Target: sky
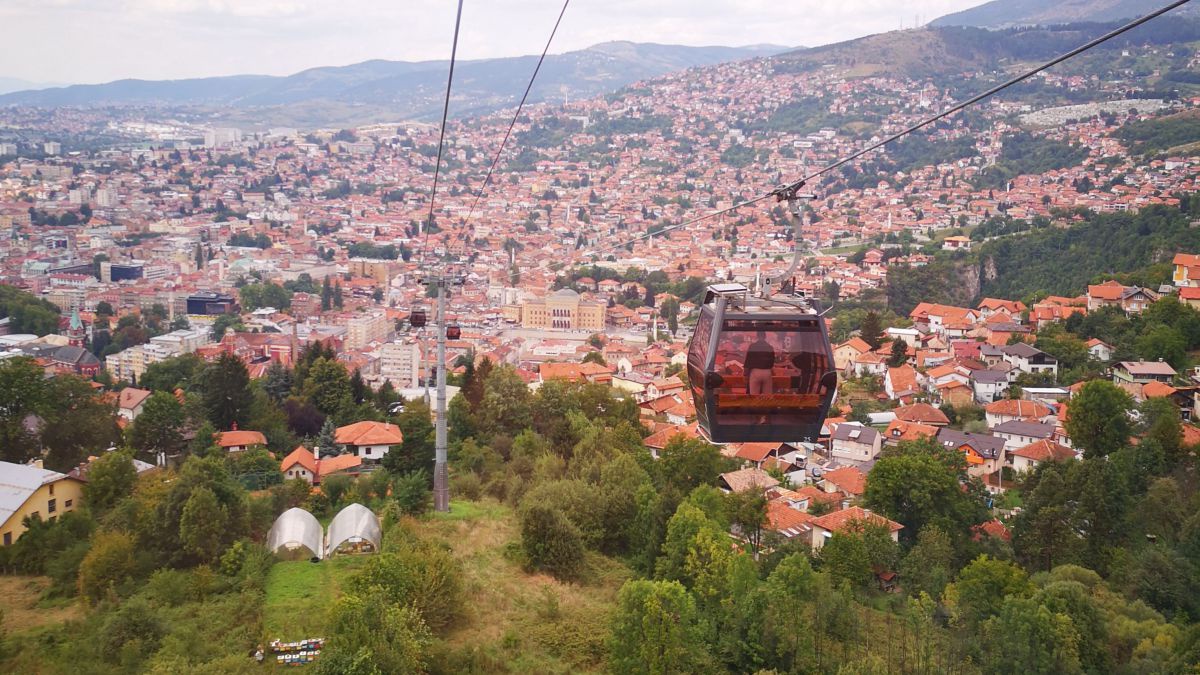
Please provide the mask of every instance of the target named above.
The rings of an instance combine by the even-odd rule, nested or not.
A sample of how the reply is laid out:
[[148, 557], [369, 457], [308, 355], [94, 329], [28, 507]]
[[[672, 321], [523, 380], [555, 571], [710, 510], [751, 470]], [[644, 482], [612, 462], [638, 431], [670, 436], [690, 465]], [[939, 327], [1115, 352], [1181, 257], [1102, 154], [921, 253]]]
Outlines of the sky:
[[[0, 25], [5, 27], [5, 47], [0, 53], [0, 76], [42, 83], [96, 83], [125, 78], [168, 79], [239, 74], [287, 75], [311, 67], [344, 65], [372, 59], [424, 60], [449, 58], [456, 0], [0, 0]], [[924, 23], [944, 14], [981, 4], [984, 0], [784, 0], [572, 0], [550, 52], [559, 53], [613, 40], [675, 44], [736, 46], [767, 43], [794, 46], [814, 46]], [[563, 0], [465, 0], [458, 58], [475, 59], [540, 53]]]

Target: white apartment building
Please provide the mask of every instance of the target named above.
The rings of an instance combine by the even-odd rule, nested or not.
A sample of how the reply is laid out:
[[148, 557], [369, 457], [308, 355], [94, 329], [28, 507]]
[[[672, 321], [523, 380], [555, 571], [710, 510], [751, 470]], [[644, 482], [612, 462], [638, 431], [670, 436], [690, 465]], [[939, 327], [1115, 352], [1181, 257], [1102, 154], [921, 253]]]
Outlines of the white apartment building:
[[345, 345], [346, 350], [363, 351], [370, 342], [383, 342], [391, 332], [393, 326], [384, 313], [374, 313], [363, 316], [357, 316], [347, 320], [347, 333]]
[[396, 389], [413, 388], [418, 387], [421, 368], [421, 353], [420, 346], [416, 341], [405, 339], [405, 340], [383, 344], [379, 351], [380, 376], [391, 383]]

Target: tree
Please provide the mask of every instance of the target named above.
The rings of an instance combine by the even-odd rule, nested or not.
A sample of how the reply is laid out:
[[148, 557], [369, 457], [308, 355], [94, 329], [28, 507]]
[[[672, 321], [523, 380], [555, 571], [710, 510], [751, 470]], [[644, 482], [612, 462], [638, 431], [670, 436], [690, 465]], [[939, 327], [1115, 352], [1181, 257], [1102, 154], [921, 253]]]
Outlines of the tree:
[[907, 344], [904, 340], [897, 338], [892, 341], [890, 355], [887, 364], [891, 367], [898, 367], [907, 362], [908, 356], [908, 349]]
[[726, 462], [715, 446], [700, 439], [688, 438], [682, 435], [678, 435], [668, 441], [659, 458], [659, 474], [664, 492], [672, 493], [678, 497], [687, 493], [697, 486], [714, 484], [718, 476], [725, 468]]
[[1070, 401], [1070, 410], [1066, 423], [1066, 429], [1075, 447], [1082, 448], [1086, 458], [1105, 457], [1127, 444], [1132, 431], [1128, 413], [1133, 407], [1131, 396], [1109, 381], [1097, 380], [1086, 383]]
[[836, 580], [845, 580], [854, 587], [864, 589], [868, 587], [873, 578], [870, 555], [866, 542], [861, 533], [847, 532], [837, 532], [827, 540], [820, 550], [820, 559], [823, 570]]
[[911, 541], [927, 524], [935, 524], [948, 534], [961, 540], [973, 525], [983, 522], [987, 514], [981, 498], [975, 490], [964, 490], [961, 482], [965, 480], [965, 463], [961, 454], [941, 448], [934, 440], [922, 440], [902, 443], [895, 452], [880, 458], [870, 472], [864, 497], [866, 506], [904, 526], [901, 535]]
[[430, 483], [431, 479], [428, 472], [422, 469], [399, 476], [393, 480], [392, 487], [393, 497], [403, 513], [410, 515], [421, 515], [428, 511], [432, 504], [432, 493], [430, 489]]
[[215, 493], [207, 487], [202, 486], [195, 489], [186, 501], [181, 514], [179, 536], [186, 552], [195, 556], [204, 563], [214, 561], [224, 549], [224, 539], [228, 522], [228, 513], [219, 502]]
[[918, 596], [922, 593], [926, 593], [933, 598], [939, 598], [952, 577], [954, 570], [954, 550], [951, 540], [945, 532], [935, 525], [928, 525], [919, 532], [915, 544], [901, 564], [901, 578], [905, 589], [910, 596]]
[[383, 465], [394, 474], [405, 474], [430, 468], [434, 459], [434, 428], [429, 407], [423, 400], [409, 402], [404, 411], [397, 418], [397, 424], [404, 438], [399, 448], [394, 448], [384, 456]]
[[950, 607], [956, 621], [972, 630], [999, 613], [1007, 597], [1026, 597], [1032, 594], [1034, 586], [1029, 582], [1026, 572], [1014, 563], [993, 559], [986, 555], [981, 555], [962, 569], [957, 580], [948, 586], [946, 602]]
[[1005, 598], [997, 614], [985, 622], [982, 629], [984, 644], [986, 673], [1022, 673], [1053, 674], [1082, 673], [1078, 651], [1079, 636], [1069, 616], [1056, 612], [1032, 599], [1020, 597]]
[[129, 428], [129, 441], [133, 448], [151, 458], [161, 452], [171, 456], [180, 453], [185, 446], [183, 431], [186, 419], [183, 407], [173, 394], [163, 391], [155, 391], [146, 401], [141, 412]]
[[158, 391], [173, 392], [178, 388], [189, 390], [199, 383], [199, 377], [207, 364], [197, 355], [193, 353], [176, 356], [148, 365], [139, 382], [142, 388]]
[[46, 382], [47, 394], [51, 402], [45, 409], [40, 437], [41, 444], [46, 452], [46, 468], [62, 471], [70, 471], [99, 449], [110, 447], [117, 441], [119, 434], [113, 407], [84, 378], [68, 375], [60, 375]]
[[371, 390], [365, 382], [359, 368], [355, 368], [350, 377], [349, 381], [352, 400], [357, 404], [361, 404], [367, 401], [371, 394]]
[[328, 456], [342, 453], [344, 448], [336, 443], [336, 429], [332, 419], [326, 418], [313, 444], [315, 450], [320, 452], [322, 456]]
[[580, 571], [584, 555], [583, 540], [576, 526], [555, 509], [536, 503], [523, 509], [521, 517], [521, 536], [522, 548], [531, 568], [546, 572], [560, 579], [567, 580], [575, 578]]
[[118, 450], [104, 454], [91, 463], [87, 473], [87, 482], [84, 486], [84, 498], [91, 511], [98, 515], [105, 513], [123, 499], [131, 494], [137, 478], [136, 470], [129, 455]]
[[603, 366], [608, 366], [601, 352], [597, 351], [591, 351], [584, 355], [581, 363], [591, 363]]
[[227, 330], [232, 329], [235, 331], [244, 330], [244, 325], [242, 324], [241, 317], [235, 314], [222, 314], [215, 319], [210, 329], [210, 336], [213, 341], [220, 342], [225, 336]]
[[709, 668], [707, 648], [701, 637], [694, 600], [684, 587], [677, 582], [639, 580], [626, 582], [619, 594], [611, 631], [609, 666], [615, 673], [665, 675], [675, 673], [701, 672]]
[[345, 367], [338, 361], [322, 357], [314, 362], [309, 370], [304, 385], [304, 395], [322, 414], [344, 422], [351, 421], [346, 418], [353, 409], [354, 403], [352, 395], [351, 382]]
[[292, 371], [277, 361], [272, 361], [271, 365], [267, 368], [263, 382], [263, 389], [273, 402], [277, 405], [281, 405], [291, 392], [294, 385], [294, 380]]
[[782, 672], [794, 672], [798, 664], [808, 662], [814, 650], [811, 612], [819, 581], [806, 554], [793, 553], [781, 561], [766, 580], [767, 605], [763, 625], [766, 643], [777, 658]]
[[883, 328], [881, 320], [878, 314], [874, 312], [868, 312], [865, 317], [860, 327], [860, 337], [874, 350], [878, 349], [882, 344], [883, 338]]
[[91, 547], [80, 565], [78, 583], [79, 595], [89, 602], [95, 603], [103, 599], [117, 587], [131, 578], [136, 570], [135, 547], [133, 537], [127, 533], [119, 531], [105, 531], [94, 535]]
[[1184, 336], [1176, 329], [1170, 326], [1160, 324], [1150, 328], [1135, 341], [1135, 349], [1142, 359], [1150, 361], [1164, 361], [1177, 369], [1185, 367], [1187, 359], [1187, 342]]
[[17, 357], [0, 361], [0, 459], [16, 463], [23, 463], [34, 455], [38, 450], [36, 438], [25, 425], [26, 418], [41, 412], [48, 401], [44, 372], [31, 358]]
[[382, 673], [427, 673], [428, 652], [433, 640], [432, 633], [418, 608], [390, 601], [378, 588], [342, 596], [334, 605], [331, 612], [331, 625], [332, 635], [316, 667], [318, 675], [376, 675]]
[[215, 362], [207, 366], [201, 376], [202, 403], [209, 420], [220, 430], [231, 430], [235, 424], [244, 427], [249, 419], [252, 396], [249, 385], [249, 373], [241, 359], [231, 354], [223, 353]]

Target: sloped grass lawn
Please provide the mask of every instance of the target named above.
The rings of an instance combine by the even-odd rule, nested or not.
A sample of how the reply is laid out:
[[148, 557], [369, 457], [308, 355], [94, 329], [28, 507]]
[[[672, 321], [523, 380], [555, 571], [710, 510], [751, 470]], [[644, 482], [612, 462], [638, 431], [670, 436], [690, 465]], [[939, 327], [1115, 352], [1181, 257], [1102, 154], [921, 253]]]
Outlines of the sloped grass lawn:
[[315, 563], [304, 561], [286, 561], [276, 563], [270, 570], [266, 585], [266, 597], [263, 616], [263, 627], [267, 638], [294, 641], [312, 637], [325, 637], [329, 610], [340, 595], [342, 583], [366, 562], [366, 558], [359, 556], [342, 556]]

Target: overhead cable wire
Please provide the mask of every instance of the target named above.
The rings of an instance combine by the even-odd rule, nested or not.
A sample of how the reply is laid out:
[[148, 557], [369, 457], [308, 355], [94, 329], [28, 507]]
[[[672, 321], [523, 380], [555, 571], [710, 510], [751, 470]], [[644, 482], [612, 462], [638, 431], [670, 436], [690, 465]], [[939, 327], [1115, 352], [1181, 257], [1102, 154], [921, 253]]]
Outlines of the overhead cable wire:
[[585, 257], [593, 257], [628, 246], [642, 240], [692, 225], [708, 219], [724, 215], [744, 207], [772, 198], [783, 199], [782, 195], [793, 193], [808, 181], [814, 179], [974, 104], [1028, 79], [1066, 60], [1072, 58], [1183, 5], [1187, 4], [1192, 0], [1177, 0], [1170, 4], [1134, 20], [988, 90], [970, 98], [880, 141], [790, 183], [729, 207], [709, 212], [661, 229], [631, 238], [615, 245], [583, 253]]
[[497, 151], [471, 206], [465, 222], [469, 222], [489, 184], [494, 171], [497, 167], [503, 151], [518, 120], [558, 29], [570, 1], [565, 0], [550, 35], [540, 56], [530, 79], [513, 117], [509, 124], [502, 141]]
[[429, 229], [433, 223], [436, 197], [441, 165], [448, 114], [451, 97], [459, 34], [464, 0], [458, 0], [448, 77], [441, 123], [432, 191], [430, 197], [429, 215], [426, 224], [420, 259], [424, 263], [428, 243]]

